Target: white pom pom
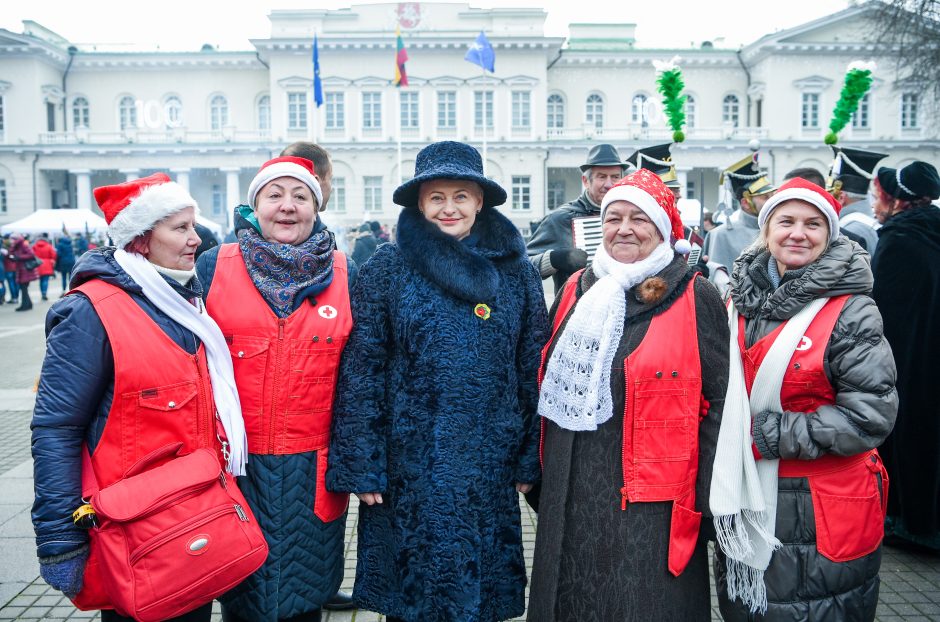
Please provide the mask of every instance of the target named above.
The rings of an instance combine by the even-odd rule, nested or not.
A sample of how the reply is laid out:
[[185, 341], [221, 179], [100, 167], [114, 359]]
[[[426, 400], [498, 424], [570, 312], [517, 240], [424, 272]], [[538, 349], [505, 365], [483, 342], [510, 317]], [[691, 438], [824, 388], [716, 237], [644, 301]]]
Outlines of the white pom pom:
[[674, 250], [679, 253], [683, 255], [688, 255], [691, 251], [691, 245], [689, 241], [683, 238], [676, 241], [674, 245]]

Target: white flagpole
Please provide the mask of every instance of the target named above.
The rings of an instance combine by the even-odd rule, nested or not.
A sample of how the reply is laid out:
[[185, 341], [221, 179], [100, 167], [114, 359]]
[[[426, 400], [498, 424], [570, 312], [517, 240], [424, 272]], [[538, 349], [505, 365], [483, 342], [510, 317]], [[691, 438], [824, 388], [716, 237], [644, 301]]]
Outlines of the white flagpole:
[[488, 92], [486, 88], [487, 83], [485, 79], [486, 71], [485, 67], [481, 67], [484, 87], [482, 97], [483, 136], [483, 151], [482, 155], [484, 176], [486, 176], [487, 166], [487, 123], [488, 119], [487, 110], [488, 109], [486, 96]]
[[402, 153], [402, 126], [401, 91], [401, 86], [396, 86], [398, 105], [397, 115], [398, 121], [397, 144], [398, 179], [392, 180], [395, 187], [402, 183], [404, 176], [403, 172]]

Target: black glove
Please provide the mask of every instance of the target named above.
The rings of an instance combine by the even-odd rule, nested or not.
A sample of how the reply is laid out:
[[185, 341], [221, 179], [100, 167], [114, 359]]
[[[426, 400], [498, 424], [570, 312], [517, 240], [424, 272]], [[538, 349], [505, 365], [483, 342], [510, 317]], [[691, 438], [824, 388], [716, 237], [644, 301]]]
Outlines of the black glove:
[[705, 255], [700, 255], [698, 262], [693, 266], [694, 270], [701, 273], [704, 278], [708, 279], [710, 275], [710, 270], [707, 265]]
[[573, 273], [585, 267], [587, 263], [588, 255], [584, 250], [576, 249], [562, 249], [551, 251], [549, 256], [550, 262], [552, 267], [559, 271], [567, 273]]

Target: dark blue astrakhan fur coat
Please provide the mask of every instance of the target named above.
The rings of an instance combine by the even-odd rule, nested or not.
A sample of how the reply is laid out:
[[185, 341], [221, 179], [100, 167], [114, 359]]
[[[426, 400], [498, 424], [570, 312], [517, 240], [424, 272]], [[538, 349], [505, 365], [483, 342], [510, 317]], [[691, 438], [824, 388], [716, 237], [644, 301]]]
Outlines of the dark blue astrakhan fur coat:
[[[354, 597], [360, 607], [416, 622], [490, 622], [520, 615], [524, 610], [525, 573], [516, 482], [533, 483], [540, 477], [537, 373], [541, 349], [549, 334], [541, 280], [528, 258], [518, 230], [492, 207], [480, 212], [471, 235], [461, 242], [444, 233], [412, 207], [404, 209], [398, 222], [398, 244], [381, 246], [361, 271], [351, 296], [355, 326], [343, 355], [330, 449], [327, 486], [334, 491], [382, 492], [384, 504], [360, 507], [358, 558]], [[473, 310], [480, 302], [490, 306], [489, 319], [478, 317]]]

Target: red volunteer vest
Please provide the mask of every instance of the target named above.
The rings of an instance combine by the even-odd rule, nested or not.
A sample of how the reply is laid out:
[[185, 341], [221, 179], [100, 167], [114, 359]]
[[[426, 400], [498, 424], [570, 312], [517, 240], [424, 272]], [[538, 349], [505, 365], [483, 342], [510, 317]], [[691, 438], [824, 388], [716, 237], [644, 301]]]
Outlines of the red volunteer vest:
[[346, 255], [334, 251], [334, 275], [331, 284], [317, 296], [314, 305], [306, 302], [287, 318], [278, 318], [260, 295], [250, 277], [237, 244], [225, 244], [220, 247], [215, 273], [207, 301], [208, 312], [216, 321], [229, 345], [248, 441], [249, 453], [282, 455], [318, 451], [315, 514], [325, 522], [333, 521], [345, 512], [349, 495], [326, 492], [324, 477], [327, 465], [329, 436], [334, 396], [341, 355], [353, 325], [349, 297]]
[[[779, 477], [808, 478], [813, 500], [817, 537], [817, 550], [824, 556], [836, 562], [855, 559], [874, 551], [881, 542], [888, 489], [887, 474], [875, 449], [852, 456], [826, 454], [814, 460], [779, 460]], [[821, 406], [836, 404], [836, 394], [825, 372], [824, 361], [826, 349], [835, 326], [849, 296], [839, 296], [829, 300], [810, 324], [791, 358], [784, 376], [780, 395], [782, 408], [787, 412], [813, 413]], [[784, 327], [785, 322], [749, 348], [745, 348], [745, 319], [739, 316], [739, 342], [747, 389], [750, 394], [757, 371], [770, 348]], [[876, 473], [880, 475], [883, 491], [879, 491]]]
[[[701, 514], [695, 511], [695, 486], [698, 463], [698, 430], [703, 411], [703, 401], [693, 278], [680, 298], [665, 312], [653, 318], [642, 342], [625, 360], [624, 375], [626, 400], [623, 424], [621, 509], [625, 511], [628, 502], [673, 502], [668, 559], [669, 570], [677, 577], [684, 570], [694, 551], [700, 527]], [[563, 320], [574, 306], [579, 271], [567, 281], [555, 318], [552, 337], [542, 352], [541, 381], [548, 352]]]
[[[114, 387], [112, 404], [104, 430], [90, 460], [101, 489], [120, 479], [128, 468], [155, 449], [174, 442], [184, 442], [183, 455], [202, 447], [221, 448], [216, 436], [215, 409], [209, 374], [203, 346], [193, 356], [182, 350], [122, 289], [99, 280], [93, 280], [75, 288], [90, 300], [107, 333], [114, 359]], [[85, 572], [83, 590], [73, 601], [81, 609], [113, 608], [103, 589], [104, 577], [98, 564], [95, 543], [96, 530], [89, 530], [91, 549]]]

